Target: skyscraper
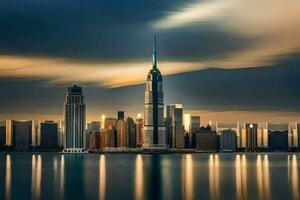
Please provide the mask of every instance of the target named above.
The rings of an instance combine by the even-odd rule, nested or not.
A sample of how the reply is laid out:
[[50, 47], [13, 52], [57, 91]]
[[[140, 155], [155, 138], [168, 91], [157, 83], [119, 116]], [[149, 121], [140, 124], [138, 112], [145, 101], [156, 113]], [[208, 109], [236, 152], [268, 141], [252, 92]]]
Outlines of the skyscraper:
[[142, 147], [143, 143], [143, 117], [142, 119], [140, 115], [138, 115], [138, 117], [135, 122], [136, 126], [136, 146], [138, 147]]
[[250, 123], [252, 124], [247, 123], [246, 125], [245, 123], [246, 143], [246, 149], [252, 151], [258, 150], [257, 149], [257, 136], [258, 124], [254, 124]]
[[64, 108], [65, 126], [64, 151], [65, 152], [83, 152], [85, 148], [85, 121], [86, 109], [84, 101], [84, 97], [82, 92], [82, 88], [76, 85], [72, 85], [74, 86], [68, 88], [68, 91], [65, 98]]
[[166, 147], [166, 142], [164, 121], [163, 117], [164, 113], [163, 88], [162, 79], [162, 75], [157, 67], [156, 50], [156, 40], [154, 35], [153, 63], [153, 68], [149, 71], [146, 82], [145, 95], [145, 103], [144, 118], [145, 116], [144, 125], [144, 139], [143, 148], [151, 148], [155, 147], [164, 148]]
[[125, 113], [123, 112], [125, 111], [119, 111], [117, 112], [118, 120], [124, 120]]
[[167, 106], [167, 119], [169, 124], [168, 127], [170, 126], [169, 131], [171, 131], [167, 134], [172, 138], [168, 140], [172, 143], [168, 144], [173, 146], [171, 147], [173, 148], [179, 148], [179, 149], [184, 147], [184, 141], [183, 122], [183, 112], [182, 105], [180, 104], [173, 104]]
[[52, 121], [46, 121], [42, 123], [41, 124], [41, 148], [46, 149], [57, 149], [58, 147], [58, 124]]

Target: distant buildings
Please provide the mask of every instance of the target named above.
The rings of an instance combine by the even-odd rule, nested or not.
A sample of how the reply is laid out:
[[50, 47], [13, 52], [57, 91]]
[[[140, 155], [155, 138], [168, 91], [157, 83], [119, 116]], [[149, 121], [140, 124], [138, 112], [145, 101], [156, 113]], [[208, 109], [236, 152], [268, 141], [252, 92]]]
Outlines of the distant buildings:
[[142, 120], [141, 116], [138, 116], [135, 122], [136, 126], [136, 146], [138, 147], [142, 147], [143, 143], [143, 118]]
[[245, 146], [246, 150], [251, 151], [256, 151], [258, 146], [257, 145], [257, 140], [258, 124], [252, 123], [246, 123], [244, 126], [244, 136], [242, 136], [242, 139], [245, 140], [243, 144], [245, 144]]
[[274, 151], [276, 151], [287, 150], [289, 146], [288, 137], [288, 131], [289, 125], [287, 124], [268, 124], [268, 141], [269, 147], [268, 145], [269, 150]]
[[167, 119], [166, 117], [167, 122], [165, 123], [167, 123], [166, 128], [167, 126], [167, 134], [169, 138], [169, 144], [171, 148], [177, 148], [179, 149], [184, 148], [184, 138], [183, 119], [183, 112], [182, 105], [180, 104], [175, 104], [171, 105], [168, 105], [167, 108]]
[[196, 150], [201, 151], [216, 151], [217, 149], [217, 133], [214, 131], [212, 131], [210, 126], [205, 127], [201, 127], [196, 133]]
[[120, 120], [124, 120], [125, 118], [125, 112], [123, 111], [118, 111], [117, 115], [117, 119]]
[[219, 147], [220, 151], [236, 151], [237, 147], [237, 136], [236, 131], [229, 129], [225, 130], [223, 130], [218, 134], [219, 142]]
[[27, 151], [31, 149], [32, 147], [33, 141], [32, 143], [33, 129], [33, 122], [31, 121], [14, 121], [13, 119], [12, 124], [12, 144], [11, 144], [14, 150], [21, 151]]
[[58, 149], [59, 145], [58, 132], [58, 124], [52, 121], [46, 121], [42, 123], [41, 124], [41, 139], [40, 148], [49, 150], [54, 149]]
[[162, 75], [157, 67], [156, 50], [156, 43], [154, 38], [153, 62], [153, 68], [149, 71], [146, 82], [145, 95], [144, 126], [144, 140], [143, 147], [146, 148], [154, 148], [152, 147], [166, 148], [166, 141], [164, 121], [164, 104]]
[[136, 146], [136, 126], [134, 120], [130, 117], [127, 118], [128, 138], [128, 147], [131, 148], [135, 148]]
[[6, 121], [0, 121], [0, 149], [4, 149], [4, 148], [6, 145]]
[[82, 88], [76, 85], [72, 85], [74, 86], [68, 88], [68, 91], [65, 98], [64, 109], [65, 132], [64, 145], [64, 152], [83, 152], [85, 149], [85, 139], [86, 141], [85, 132], [85, 126], [86, 110], [83, 93], [82, 92]]

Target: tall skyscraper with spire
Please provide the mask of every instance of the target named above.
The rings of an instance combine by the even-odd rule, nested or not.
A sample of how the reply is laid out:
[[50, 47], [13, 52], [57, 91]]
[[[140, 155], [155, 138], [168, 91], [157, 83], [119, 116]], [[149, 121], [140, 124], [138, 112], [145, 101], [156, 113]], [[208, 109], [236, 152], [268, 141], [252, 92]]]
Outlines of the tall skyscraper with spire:
[[163, 119], [164, 111], [163, 90], [162, 75], [157, 67], [156, 44], [156, 37], [154, 34], [153, 60], [153, 65], [151, 70], [149, 71], [146, 82], [145, 94], [144, 125], [144, 139], [143, 148], [166, 148], [166, 138], [164, 122], [164, 117]]

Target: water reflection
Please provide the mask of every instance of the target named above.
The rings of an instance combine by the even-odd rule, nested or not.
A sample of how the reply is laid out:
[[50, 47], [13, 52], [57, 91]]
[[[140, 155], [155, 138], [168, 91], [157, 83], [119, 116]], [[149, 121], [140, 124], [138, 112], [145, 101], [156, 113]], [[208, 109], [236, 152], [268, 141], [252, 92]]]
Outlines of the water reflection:
[[11, 159], [10, 155], [6, 155], [6, 162], [5, 179], [5, 198], [6, 200], [10, 200], [11, 198]]
[[42, 171], [42, 162], [41, 155], [32, 155], [32, 172], [31, 189], [31, 193], [32, 199], [40, 199], [41, 185]]
[[257, 179], [258, 195], [259, 199], [266, 199], [266, 200], [270, 199], [270, 181], [269, 166], [269, 162], [268, 155], [264, 155], [264, 157], [263, 162], [261, 155], [258, 155], [257, 158], [256, 166], [257, 174]]
[[246, 156], [244, 155], [242, 155], [242, 159], [240, 155], [236, 155], [235, 167], [236, 173], [236, 198], [239, 199], [246, 199], [247, 197], [247, 163]]
[[209, 158], [209, 183], [210, 195], [211, 199], [219, 199], [220, 197], [220, 185], [219, 176], [220, 178], [219, 171], [219, 156], [217, 155], [210, 155]]
[[106, 170], [105, 155], [100, 155], [99, 168], [99, 200], [104, 200], [105, 198], [105, 194], [106, 190], [105, 192], [106, 184]]
[[186, 159], [184, 161], [184, 194], [184, 199], [193, 199], [193, 168], [193, 164], [192, 155], [186, 155]]
[[60, 187], [60, 196], [63, 197], [64, 197], [64, 193], [65, 181], [65, 159], [63, 154], [61, 155], [60, 170], [60, 185], [59, 183]]
[[298, 200], [299, 198], [299, 191], [298, 168], [298, 163], [296, 155], [292, 155], [292, 157], [290, 156], [288, 156], [288, 178], [289, 182], [291, 185], [292, 192], [292, 196], [294, 200]]
[[140, 200], [138, 199], [143, 199], [144, 195], [144, 191], [143, 178], [143, 162], [142, 157], [141, 155], [137, 155], [136, 159], [135, 168], [135, 199]]

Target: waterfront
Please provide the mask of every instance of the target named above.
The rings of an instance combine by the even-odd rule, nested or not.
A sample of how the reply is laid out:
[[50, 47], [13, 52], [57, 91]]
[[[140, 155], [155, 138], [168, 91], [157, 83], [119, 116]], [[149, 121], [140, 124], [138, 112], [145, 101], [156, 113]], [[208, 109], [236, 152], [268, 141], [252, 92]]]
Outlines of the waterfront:
[[36, 154], [28, 153], [15, 153], [7, 154], [1, 153], [0, 158], [0, 199], [130, 199], [299, 199], [299, 158], [300, 154], [286, 153], [250, 154], [235, 154], [231, 153], [225, 154], [139, 154], [69, 154], [47, 153]]

